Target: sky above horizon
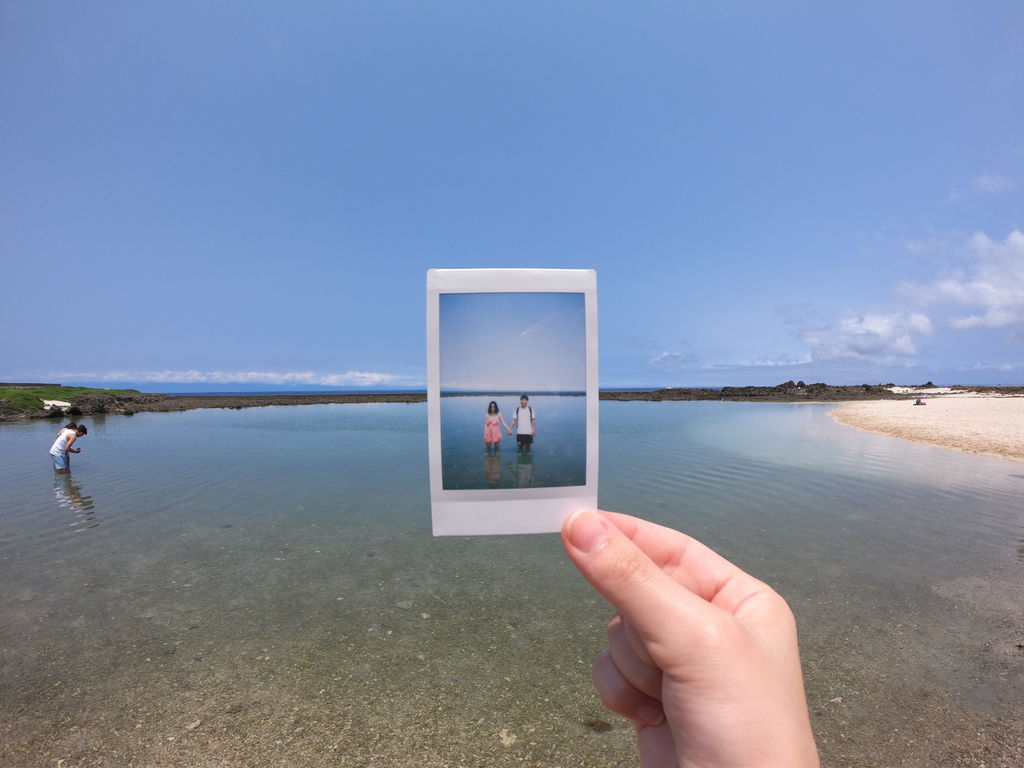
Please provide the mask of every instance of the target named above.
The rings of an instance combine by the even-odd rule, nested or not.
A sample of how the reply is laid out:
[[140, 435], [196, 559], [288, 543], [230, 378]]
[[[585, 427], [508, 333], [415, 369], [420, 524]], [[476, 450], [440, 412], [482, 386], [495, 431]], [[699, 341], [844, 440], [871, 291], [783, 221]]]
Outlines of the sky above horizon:
[[585, 297], [583, 293], [442, 293], [439, 297], [439, 375], [441, 391], [476, 391], [536, 393], [541, 392], [581, 392], [586, 390], [586, 344]]
[[723, 386], [787, 381], [1024, 384], [1024, 6], [1016, 2], [796, 3], [473, 3], [221, 2], [61, 4], [45, 1], [0, 4], [0, 272], [5, 290], [0, 307], [0, 380], [136, 386], [148, 390], [425, 386], [425, 282], [428, 268], [529, 267], [597, 269], [601, 386]]

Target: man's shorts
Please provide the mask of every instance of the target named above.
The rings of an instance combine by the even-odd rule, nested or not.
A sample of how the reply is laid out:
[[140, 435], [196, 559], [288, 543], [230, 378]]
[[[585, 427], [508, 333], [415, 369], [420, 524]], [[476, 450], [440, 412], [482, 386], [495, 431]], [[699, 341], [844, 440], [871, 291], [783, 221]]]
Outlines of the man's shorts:
[[67, 454], [62, 453], [55, 455], [51, 455], [55, 470], [64, 470], [68, 469]]
[[520, 449], [527, 448], [531, 447], [533, 440], [533, 435], [529, 434], [517, 434], [517, 444]]

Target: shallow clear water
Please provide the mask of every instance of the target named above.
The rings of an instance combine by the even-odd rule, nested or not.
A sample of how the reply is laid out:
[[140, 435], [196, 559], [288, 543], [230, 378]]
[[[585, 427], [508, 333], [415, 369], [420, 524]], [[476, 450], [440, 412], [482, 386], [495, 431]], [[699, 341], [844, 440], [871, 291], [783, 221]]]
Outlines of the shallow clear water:
[[[608, 610], [568, 563], [555, 536], [431, 538], [426, 453], [426, 408], [419, 403], [258, 408], [91, 418], [70, 478], [55, 477], [46, 454], [57, 426], [46, 421], [0, 427], [0, 765], [53, 765], [57, 759], [164, 765], [281, 764], [364, 765], [372, 759], [391, 765], [631, 765], [631, 729], [603, 711], [590, 688], [589, 663], [602, 646]], [[816, 405], [602, 402], [600, 504], [691, 532], [782, 592], [798, 616], [812, 715], [822, 753], [838, 765], [952, 765], [961, 755], [1018, 748], [1024, 716], [1024, 564], [1024, 465], [907, 443], [838, 426]]]
[[489, 450], [483, 441], [484, 423], [489, 402], [496, 401], [501, 416], [510, 427], [520, 401], [516, 397], [448, 396], [441, 398], [441, 444], [443, 488], [447, 490], [530, 487], [582, 486], [586, 484], [586, 397], [580, 396], [532, 395], [529, 401], [538, 430], [528, 451], [519, 449], [516, 434], [508, 435], [504, 429], [496, 450]]

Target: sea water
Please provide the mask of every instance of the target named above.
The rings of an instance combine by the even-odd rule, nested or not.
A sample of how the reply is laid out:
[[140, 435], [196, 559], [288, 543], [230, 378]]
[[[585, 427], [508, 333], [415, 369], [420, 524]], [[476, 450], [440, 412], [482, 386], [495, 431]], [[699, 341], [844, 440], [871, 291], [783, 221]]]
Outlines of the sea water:
[[[634, 765], [632, 730], [602, 709], [591, 689], [589, 662], [603, 648], [609, 609], [568, 562], [556, 536], [431, 538], [425, 404], [367, 404], [274, 407], [90, 417], [69, 476], [54, 476], [47, 452], [59, 424], [47, 421], [0, 426], [0, 764], [305, 765]], [[1020, 738], [1024, 696], [1020, 627], [1024, 568], [1024, 465], [902, 442], [836, 425], [819, 405], [607, 402], [601, 405], [600, 504], [691, 533], [780, 591], [792, 606], [800, 627], [809, 704], [823, 755], [836, 764], [952, 765], [960, 754], [995, 753]], [[538, 398], [537, 472], [556, 443], [557, 410]], [[466, 400], [466, 425], [482, 438], [484, 407]], [[470, 446], [481, 477], [482, 439]], [[501, 459], [515, 461], [510, 440]]]
[[518, 423], [511, 436], [501, 427], [502, 440], [489, 447], [484, 442], [484, 424], [489, 404], [495, 402], [506, 424], [511, 426], [520, 405], [519, 396], [445, 396], [441, 398], [440, 418], [441, 430], [442, 486], [447, 490], [498, 488], [578, 486], [586, 485], [586, 398], [582, 395], [531, 395], [527, 407], [520, 411], [519, 421], [529, 426], [533, 416], [537, 432], [528, 448], [520, 447], [517, 440]]

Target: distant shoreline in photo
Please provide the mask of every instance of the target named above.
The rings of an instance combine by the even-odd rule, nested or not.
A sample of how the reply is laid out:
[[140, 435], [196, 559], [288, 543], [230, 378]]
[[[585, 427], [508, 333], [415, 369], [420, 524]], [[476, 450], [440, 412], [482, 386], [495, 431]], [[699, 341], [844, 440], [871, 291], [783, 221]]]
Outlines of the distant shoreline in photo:
[[530, 396], [586, 396], [586, 391], [562, 391], [528, 390], [450, 390], [440, 392], [440, 397], [481, 396], [508, 397], [518, 397], [523, 394]]
[[[43, 418], [59, 418], [97, 414], [130, 414], [142, 412], [170, 412], [209, 408], [237, 409], [270, 406], [363, 403], [423, 403], [428, 398], [424, 389], [397, 390], [258, 393], [221, 392], [177, 394], [50, 385], [44, 387], [8, 386], [0, 387], [0, 423], [20, 422]], [[628, 388], [600, 389], [599, 398], [604, 401], [721, 401], [798, 403], [885, 400], [910, 400], [931, 394], [926, 387], [900, 387], [888, 385], [832, 385], [818, 383], [802, 386], [788, 382], [772, 387], [757, 386], [709, 388]], [[952, 393], [969, 393], [1003, 396], [1023, 396], [1024, 386], [954, 386], [942, 388]], [[520, 391], [449, 391], [442, 392], [442, 397], [455, 397], [488, 395], [504, 397], [525, 394]], [[556, 392], [526, 391], [530, 395], [585, 396], [579, 391]], [[43, 400], [69, 402], [70, 408], [43, 409]]]

